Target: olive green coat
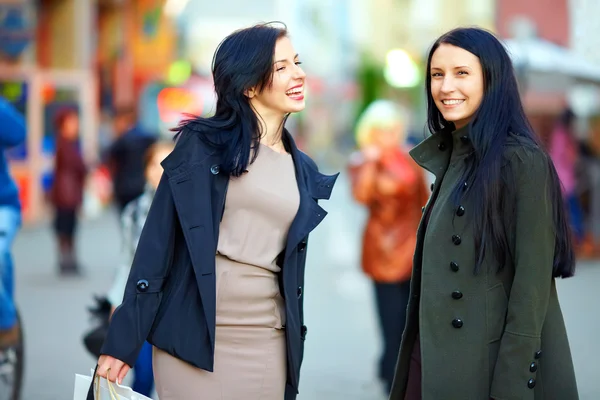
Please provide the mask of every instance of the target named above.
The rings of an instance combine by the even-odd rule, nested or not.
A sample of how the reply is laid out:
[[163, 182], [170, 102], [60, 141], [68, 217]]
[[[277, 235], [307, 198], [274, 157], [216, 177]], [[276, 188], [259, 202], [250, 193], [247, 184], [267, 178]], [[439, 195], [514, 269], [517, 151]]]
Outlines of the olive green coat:
[[426, 227], [422, 220], [418, 232], [407, 319], [390, 400], [404, 400], [412, 349], [416, 337], [420, 334], [422, 371], [422, 400], [431, 400], [578, 400], [578, 395], [569, 345], [552, 272], [554, 245], [552, 209], [546, 190], [549, 179], [547, 156], [541, 150], [521, 147], [516, 136], [510, 136], [505, 147], [503, 173], [515, 173], [517, 189], [514, 204], [515, 214], [506, 213], [505, 221], [514, 220], [507, 231], [511, 255], [501, 272], [489, 251], [478, 274], [474, 275], [475, 253], [473, 226], [468, 214], [472, 203], [466, 202], [457, 207], [449, 196], [465, 169], [465, 159], [473, 150], [467, 130], [432, 135], [412, 150], [411, 155], [419, 165], [436, 175], [431, 198], [424, 209], [424, 215], [431, 213]]

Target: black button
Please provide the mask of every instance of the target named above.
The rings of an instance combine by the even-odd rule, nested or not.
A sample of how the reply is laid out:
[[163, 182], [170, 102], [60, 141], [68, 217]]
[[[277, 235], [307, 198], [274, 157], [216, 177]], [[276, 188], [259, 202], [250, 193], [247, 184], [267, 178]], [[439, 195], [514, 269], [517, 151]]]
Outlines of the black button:
[[459, 271], [459, 265], [455, 262], [450, 262], [450, 267], [452, 271], [457, 272]]
[[210, 167], [210, 170], [213, 175], [215, 175], [219, 174], [220, 170], [220, 166], [215, 164]]
[[535, 359], [540, 359], [542, 355], [542, 351], [540, 350], [536, 351], [536, 352], [534, 356]]
[[527, 384], [528, 388], [533, 389], [535, 387], [536, 383], [535, 378], [534, 380], [533, 378], [529, 380]]
[[424, 213], [425, 209], [425, 207], [422, 207], [422, 213]]
[[143, 279], [137, 282], [136, 286], [139, 292], [145, 292], [148, 290], [149, 284], [147, 280]]
[[439, 143], [438, 146], [439, 150], [444, 151], [447, 147], [445, 143], [443, 142]]
[[462, 143], [467, 144], [469, 142], [469, 138], [466, 136], [461, 136], [460, 139]]
[[460, 206], [459, 206], [456, 212], [456, 215], [460, 217], [464, 215], [465, 213], [465, 209], [462, 205]]
[[305, 340], [307, 332], [307, 327], [304, 325], [302, 325], [301, 330], [301, 339], [304, 340]]
[[464, 323], [463, 323], [462, 319], [458, 318], [455, 318], [452, 322], [453, 327], [459, 329], [463, 326]]
[[469, 185], [468, 186], [468, 182], [465, 181], [463, 184], [463, 190], [466, 190], [467, 189]]
[[452, 298], [457, 300], [462, 298], [463, 296], [462, 292], [461, 292], [457, 290], [452, 293]]
[[298, 250], [299, 252], [303, 252], [306, 248], [307, 242], [304, 240], [300, 242], [298, 246]]
[[531, 362], [530, 369], [529, 367], [530, 372], [536, 372], [538, 367], [537, 366], [537, 365], [534, 361], [532, 364]]
[[452, 236], [452, 242], [457, 246], [461, 244], [462, 240], [460, 236], [455, 234], [455, 235]]
[[297, 290], [297, 296], [299, 300], [302, 296], [303, 290], [301, 286], [299, 286]]
[[430, 190], [433, 191], [434, 189], [434, 184], [433, 182], [430, 186]]

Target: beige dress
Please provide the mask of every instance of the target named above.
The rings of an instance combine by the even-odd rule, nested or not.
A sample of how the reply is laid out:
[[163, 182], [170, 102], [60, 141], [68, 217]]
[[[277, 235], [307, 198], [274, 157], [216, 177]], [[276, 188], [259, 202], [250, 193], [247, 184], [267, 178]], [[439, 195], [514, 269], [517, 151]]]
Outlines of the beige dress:
[[214, 373], [208, 372], [194, 367], [155, 348], [153, 361], [157, 392], [161, 400], [282, 400], [284, 396], [286, 373], [285, 309], [278, 282], [279, 267], [275, 259], [284, 248], [289, 228], [299, 208], [299, 194], [291, 155], [279, 153], [262, 144], [257, 159], [248, 168], [249, 172], [240, 177], [230, 179], [223, 218], [221, 222], [216, 259], [216, 335]]

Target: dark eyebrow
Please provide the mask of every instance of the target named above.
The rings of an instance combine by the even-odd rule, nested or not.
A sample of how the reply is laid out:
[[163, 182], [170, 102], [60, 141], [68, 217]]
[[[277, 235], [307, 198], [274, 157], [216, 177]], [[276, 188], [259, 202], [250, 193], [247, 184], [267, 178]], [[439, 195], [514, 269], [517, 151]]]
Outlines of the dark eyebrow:
[[[462, 65], [464, 66], [457, 66], [453, 68], [454, 70], [461, 69], [467, 69], [472, 70], [472, 68], [466, 65]], [[430, 66], [430, 70], [442, 70], [442, 68], [432, 66], [431, 68]]]
[[[288, 61], [285, 59], [281, 59], [283, 60], [278, 60], [273, 63], [275, 64], [279, 62], [284, 62]], [[297, 53], [294, 57], [294, 59], [297, 59], [299, 56]]]

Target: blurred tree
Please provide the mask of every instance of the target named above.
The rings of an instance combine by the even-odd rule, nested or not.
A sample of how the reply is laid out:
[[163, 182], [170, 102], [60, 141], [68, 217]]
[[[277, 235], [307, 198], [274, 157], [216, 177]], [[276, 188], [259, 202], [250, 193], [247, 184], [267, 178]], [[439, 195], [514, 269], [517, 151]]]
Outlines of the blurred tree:
[[356, 79], [359, 91], [359, 99], [358, 108], [353, 123], [353, 131], [359, 117], [370, 103], [382, 97], [386, 91], [388, 86], [385, 80], [383, 72], [384, 69], [382, 64], [373, 59], [374, 58], [365, 53], [361, 56], [359, 66], [357, 70], [357, 77]]

